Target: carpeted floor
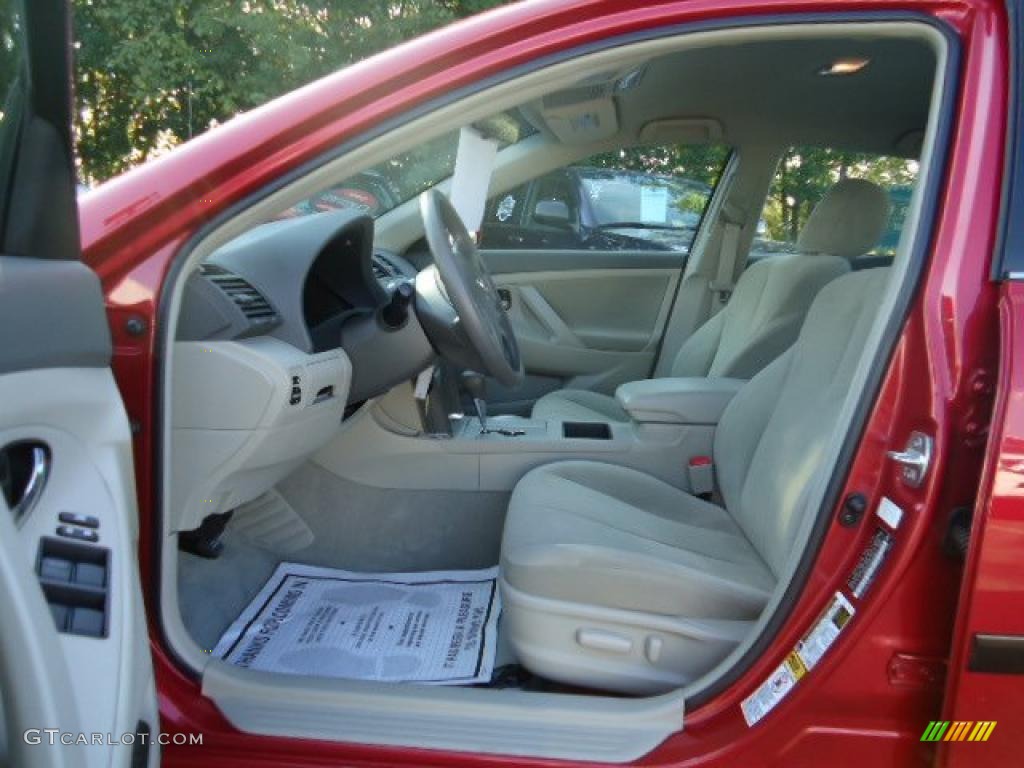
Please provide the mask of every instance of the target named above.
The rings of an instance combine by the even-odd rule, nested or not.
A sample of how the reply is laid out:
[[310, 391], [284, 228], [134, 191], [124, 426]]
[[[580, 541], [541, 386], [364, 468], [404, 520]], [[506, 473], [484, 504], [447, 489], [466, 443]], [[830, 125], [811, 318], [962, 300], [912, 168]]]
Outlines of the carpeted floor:
[[[231, 520], [224, 535], [224, 553], [214, 561], [179, 552], [178, 593], [184, 624], [200, 647], [211, 648], [266, 581], [278, 563], [284, 560], [359, 571], [416, 571], [483, 568], [498, 563], [501, 535], [509, 494], [501, 492], [421, 491], [378, 489], [351, 483], [309, 462], [280, 484], [277, 489], [313, 534], [312, 544], [293, 551], [279, 551], [272, 541], [252, 539], [240, 514]], [[499, 661], [507, 661], [507, 651], [499, 648]]]

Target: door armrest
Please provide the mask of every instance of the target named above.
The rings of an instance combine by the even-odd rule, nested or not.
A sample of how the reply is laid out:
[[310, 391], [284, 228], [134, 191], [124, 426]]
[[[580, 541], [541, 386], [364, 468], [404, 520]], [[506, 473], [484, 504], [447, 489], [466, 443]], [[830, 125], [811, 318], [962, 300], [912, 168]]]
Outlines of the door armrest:
[[709, 425], [717, 424], [725, 408], [742, 386], [746, 384], [746, 380], [729, 378], [660, 378], [626, 383], [616, 389], [616, 400], [629, 414], [633, 421], [641, 423], [655, 423]]

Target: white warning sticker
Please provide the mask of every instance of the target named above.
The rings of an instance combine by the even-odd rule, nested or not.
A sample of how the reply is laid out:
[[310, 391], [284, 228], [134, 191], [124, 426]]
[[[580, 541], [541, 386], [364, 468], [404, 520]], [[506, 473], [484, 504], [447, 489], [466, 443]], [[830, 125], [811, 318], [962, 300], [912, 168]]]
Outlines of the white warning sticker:
[[741, 704], [741, 709], [748, 726], [752, 726], [770, 712], [793, 688], [807, 671], [796, 655], [791, 653], [784, 662], [748, 697]]
[[753, 693], [741, 702], [741, 709], [748, 726], [753, 726], [772, 710], [820, 660], [848, 623], [855, 611], [843, 593], [837, 592], [810, 630], [787, 657]]
[[835, 641], [842, 630], [852, 617], [855, 611], [852, 605], [842, 593], [837, 592], [827, 607], [813, 627], [797, 645], [796, 652], [808, 669], [813, 669]]

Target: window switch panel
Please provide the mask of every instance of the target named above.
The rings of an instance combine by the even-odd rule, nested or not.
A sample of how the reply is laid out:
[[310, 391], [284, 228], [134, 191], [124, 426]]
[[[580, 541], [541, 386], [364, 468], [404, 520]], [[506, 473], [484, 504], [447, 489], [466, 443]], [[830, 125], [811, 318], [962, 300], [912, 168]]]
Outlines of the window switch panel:
[[81, 527], [95, 529], [99, 528], [99, 521], [97, 517], [90, 515], [86, 515], [65, 511], [59, 513], [58, 518], [61, 523]]
[[[72, 537], [44, 537], [40, 541], [36, 565], [37, 574], [56, 626], [59, 632], [93, 638], [106, 638], [109, 632], [110, 600], [110, 588], [109, 579], [111, 554], [109, 549], [93, 545]], [[74, 530], [95, 535], [95, 530], [74, 527]]]
[[74, 570], [74, 564], [70, 561], [66, 559], [54, 557], [45, 557], [40, 560], [39, 574], [41, 578], [61, 582], [71, 582]]
[[98, 533], [94, 530], [67, 525], [60, 525], [56, 531], [57, 535], [67, 538], [94, 543], [98, 541]]

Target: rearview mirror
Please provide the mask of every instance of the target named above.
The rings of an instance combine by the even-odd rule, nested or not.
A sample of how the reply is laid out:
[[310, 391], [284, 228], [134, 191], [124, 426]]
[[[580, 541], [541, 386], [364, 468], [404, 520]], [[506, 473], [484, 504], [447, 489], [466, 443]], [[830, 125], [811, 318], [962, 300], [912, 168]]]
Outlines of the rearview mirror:
[[570, 228], [570, 218], [569, 207], [564, 201], [554, 200], [542, 200], [537, 202], [534, 211], [533, 218], [537, 223], [555, 227]]

